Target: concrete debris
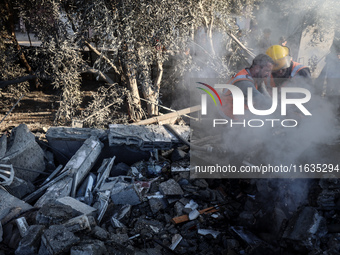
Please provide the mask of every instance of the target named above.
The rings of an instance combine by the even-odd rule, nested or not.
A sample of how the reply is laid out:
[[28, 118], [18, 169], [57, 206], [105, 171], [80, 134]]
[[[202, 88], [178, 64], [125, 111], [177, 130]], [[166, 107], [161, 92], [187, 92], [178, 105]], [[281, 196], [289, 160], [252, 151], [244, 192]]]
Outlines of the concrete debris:
[[44, 204], [39, 210], [36, 215], [36, 221], [38, 224], [47, 225], [52, 225], [61, 224], [72, 218], [74, 216], [74, 212], [71, 206], [67, 205], [54, 203], [55, 204]]
[[[109, 127], [109, 132], [108, 137], [110, 146], [125, 145], [135, 145], [144, 150], [162, 149], [164, 150], [169, 149], [173, 146], [179, 145], [182, 143], [163, 126], [156, 125], [140, 126], [129, 125], [111, 124]], [[183, 138], [188, 140], [190, 133], [189, 127], [184, 126], [172, 126]]]
[[62, 225], [52, 225], [46, 230], [44, 232], [41, 239], [41, 244], [38, 255], [51, 255], [69, 252], [72, 246], [75, 246], [80, 240], [80, 238], [76, 236], [64, 226]]
[[94, 205], [95, 208], [97, 208], [99, 213], [98, 214], [97, 221], [100, 223], [108, 207], [110, 196], [110, 191], [108, 190], [104, 192], [98, 192], [98, 197], [96, 202]]
[[90, 231], [91, 229], [90, 222], [87, 216], [86, 215], [82, 215], [71, 219], [64, 223], [63, 224], [66, 228], [67, 230], [72, 232], [85, 231]]
[[27, 218], [21, 217], [15, 220], [15, 221], [19, 230], [21, 237], [25, 236], [27, 232], [29, 227], [27, 222], [26, 219]]
[[91, 240], [87, 241], [83, 241], [78, 244], [78, 245], [71, 248], [70, 255], [103, 255], [108, 254], [104, 242], [97, 240]]
[[198, 205], [195, 201], [191, 200], [190, 201], [190, 202], [185, 205], [185, 208], [190, 208], [192, 210], [196, 210], [198, 207]]
[[103, 145], [96, 136], [92, 136], [86, 140], [76, 153], [68, 162], [62, 172], [68, 172], [68, 176], [56, 183], [49, 187], [47, 191], [43, 196], [39, 198], [35, 205], [37, 207], [41, 207], [42, 205], [50, 200], [55, 200], [55, 199], [71, 195], [71, 193], [75, 195], [75, 191], [79, 185], [94, 165], [102, 149]]
[[305, 252], [310, 251], [314, 249], [320, 245], [320, 238], [326, 234], [327, 232], [326, 220], [322, 216], [315, 208], [311, 207], [304, 207], [301, 211], [297, 212], [297, 213], [290, 221], [282, 237], [286, 241], [287, 245], [293, 247], [296, 251], [301, 252]]
[[[109, 130], [74, 128], [50, 128], [47, 133], [48, 146], [43, 146], [46, 164], [39, 169], [40, 149], [35, 137], [23, 126], [17, 128], [9, 137], [3, 135], [0, 139], [0, 169], [11, 173], [11, 169], [6, 167], [14, 166], [10, 185], [0, 184], [0, 250], [4, 250], [0, 255], [7, 254], [26, 255], [31, 254], [50, 255], [65, 254], [78, 255], [127, 254], [245, 254], [337, 254], [340, 249], [340, 221], [338, 214], [340, 207], [340, 182], [335, 178], [315, 180], [307, 182], [295, 180], [239, 179], [199, 179], [191, 178], [189, 157], [191, 145], [176, 137], [161, 126], [145, 126], [111, 125]], [[174, 127], [184, 139], [189, 140], [189, 127]], [[20, 157], [27, 154], [31, 159], [25, 167]], [[17, 176], [17, 166], [30, 170]], [[38, 155], [27, 153], [30, 148]], [[34, 160], [39, 161], [37, 165], [32, 164]]]
[[199, 218], [197, 217], [201, 214], [200, 213], [199, 211], [195, 209], [196, 210], [193, 210], [189, 213], [188, 218], [189, 216], [189, 220], [193, 220], [197, 218]]
[[184, 193], [180, 186], [174, 179], [170, 179], [169, 181], [163, 182], [159, 185], [159, 189], [163, 195], [183, 195]]
[[69, 206], [72, 208], [73, 212], [74, 215], [78, 215], [95, 216], [97, 209], [79, 201], [77, 199], [67, 196], [66, 197], [60, 198], [56, 200], [56, 202], [61, 204]]
[[198, 234], [206, 236], [207, 235], [211, 235], [216, 239], [220, 233], [221, 232], [209, 229], [199, 229], [198, 232]]
[[89, 137], [94, 136], [100, 139], [107, 136], [107, 132], [106, 130], [86, 128], [79, 128], [57, 127], [50, 127], [46, 133], [46, 137], [50, 146], [51, 146], [56, 157], [60, 163], [65, 165], [68, 161], [80, 148]]
[[183, 238], [180, 234], [175, 234], [172, 238], [172, 243], [169, 248], [172, 250], [176, 250], [175, 249], [179, 243], [180, 243]]
[[41, 241], [41, 237], [45, 228], [43, 225], [31, 225], [28, 229], [26, 234], [21, 240], [18, 247], [15, 251], [15, 255], [22, 255], [37, 254], [40, 246]]
[[27, 211], [31, 210], [33, 207], [12, 195], [10, 194], [6, 191], [0, 188], [0, 222], [4, 222], [5, 219], [9, 219], [14, 216], [24, 212]]
[[111, 191], [111, 200], [112, 200], [114, 204], [123, 204], [136, 205], [141, 203], [141, 201], [139, 195], [138, 196], [135, 186], [136, 185], [120, 182], [115, 184], [115, 185]]
[[30, 181], [26, 181], [22, 179], [15, 177], [14, 177], [13, 181], [10, 185], [6, 187], [6, 190], [10, 192], [11, 194], [20, 199], [24, 198], [25, 196], [34, 192], [35, 191], [35, 187]]
[[34, 136], [29, 130], [25, 124], [22, 124], [17, 127], [13, 129], [10, 138], [9, 138], [7, 150], [4, 156], [0, 161], [1, 163], [13, 165], [16, 177], [20, 178], [27, 181], [34, 181], [39, 176], [39, 172], [43, 172], [45, 169], [44, 153], [42, 149], [36, 141]]

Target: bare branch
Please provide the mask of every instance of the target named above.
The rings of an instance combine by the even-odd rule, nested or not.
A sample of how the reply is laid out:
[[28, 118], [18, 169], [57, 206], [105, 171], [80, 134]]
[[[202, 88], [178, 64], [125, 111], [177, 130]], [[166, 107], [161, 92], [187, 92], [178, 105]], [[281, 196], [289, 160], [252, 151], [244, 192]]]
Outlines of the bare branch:
[[38, 78], [34, 75], [29, 75], [27, 76], [26, 76], [19, 78], [15, 80], [1, 81], [0, 84], [0, 88], [2, 88], [12, 84], [16, 84], [24, 82], [30, 80], [32, 80]]

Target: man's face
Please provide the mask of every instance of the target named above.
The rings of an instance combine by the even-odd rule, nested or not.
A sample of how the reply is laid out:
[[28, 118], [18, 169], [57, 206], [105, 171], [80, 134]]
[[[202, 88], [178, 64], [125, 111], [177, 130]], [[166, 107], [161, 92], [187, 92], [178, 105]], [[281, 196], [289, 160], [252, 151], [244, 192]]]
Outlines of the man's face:
[[268, 64], [261, 68], [260, 66], [256, 75], [256, 78], [266, 78], [271, 74], [273, 66], [274, 65], [270, 63], [266, 63]]
[[283, 78], [285, 75], [288, 69], [288, 68], [284, 69], [281, 69], [272, 73], [273, 77], [276, 78]]

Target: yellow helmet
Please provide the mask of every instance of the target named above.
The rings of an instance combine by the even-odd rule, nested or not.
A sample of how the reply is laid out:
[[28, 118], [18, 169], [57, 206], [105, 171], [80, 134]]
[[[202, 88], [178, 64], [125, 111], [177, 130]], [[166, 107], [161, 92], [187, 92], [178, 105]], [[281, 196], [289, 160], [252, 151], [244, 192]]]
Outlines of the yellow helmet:
[[274, 46], [270, 46], [266, 51], [266, 54], [272, 58], [274, 62], [274, 64], [273, 71], [278, 71], [276, 70], [284, 69], [289, 67], [291, 63], [291, 56], [289, 56], [289, 48], [285, 46], [277, 45], [272, 45]]

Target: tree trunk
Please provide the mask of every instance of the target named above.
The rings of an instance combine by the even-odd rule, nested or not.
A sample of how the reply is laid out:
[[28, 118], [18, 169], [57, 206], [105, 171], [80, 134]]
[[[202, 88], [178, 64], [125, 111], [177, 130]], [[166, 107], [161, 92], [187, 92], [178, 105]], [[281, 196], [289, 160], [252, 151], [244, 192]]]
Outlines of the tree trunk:
[[[161, 83], [163, 74], [163, 62], [160, 60], [158, 60], [157, 63], [157, 76], [155, 80], [154, 87], [154, 100], [158, 105], [159, 100], [159, 96], [160, 88]], [[151, 111], [151, 115], [158, 115], [159, 113], [159, 111], [158, 106], [155, 104], [152, 109]]]
[[127, 105], [130, 118], [134, 121], [137, 121], [143, 118], [143, 111], [141, 106], [141, 102], [139, 93], [138, 88], [136, 76], [136, 70], [129, 63], [128, 65], [127, 63], [125, 72], [126, 78], [127, 88], [129, 89], [130, 93], [128, 96]]
[[9, 27], [13, 43], [19, 53], [19, 58], [22, 63], [25, 67], [27, 71], [27, 72], [31, 74], [32, 70], [32, 69], [27, 61], [27, 60], [24, 54], [21, 50], [21, 48], [16, 38], [14, 26], [14, 22], [13, 11], [12, 6], [6, 1], [5, 3], [7, 11], [8, 11], [9, 19]]

